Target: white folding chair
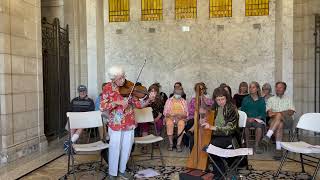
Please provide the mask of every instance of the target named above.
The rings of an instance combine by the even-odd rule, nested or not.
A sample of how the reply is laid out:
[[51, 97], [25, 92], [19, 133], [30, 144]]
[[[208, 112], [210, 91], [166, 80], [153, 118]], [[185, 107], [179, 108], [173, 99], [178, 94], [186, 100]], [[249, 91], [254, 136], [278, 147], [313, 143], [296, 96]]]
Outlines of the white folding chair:
[[[155, 135], [154, 134], [150, 134], [146, 136], [140, 137], [135, 137], [134, 139], [134, 143], [137, 144], [141, 144], [145, 145], [150, 144], [152, 148], [150, 156], [150, 159], [146, 159], [144, 160], [149, 160], [156, 159], [153, 157], [154, 149], [153, 144], [159, 142], [163, 141], [163, 138], [160, 136], [156, 136], [157, 132], [156, 123], [155, 125], [154, 120], [151, 107], [145, 107], [147, 108], [139, 109], [134, 109], [136, 123], [153, 123], [154, 127]], [[164, 162], [161, 149], [161, 147], [159, 144], [160, 158], [164, 167]]]
[[[221, 175], [223, 179], [225, 179], [229, 178], [234, 175], [238, 167], [247, 155], [253, 155], [253, 149], [251, 148], [247, 148], [229, 149], [225, 149], [217, 147], [211, 144], [209, 144], [205, 150], [208, 154], [214, 155], [220, 157], [220, 158], [223, 162], [226, 170], [224, 174], [219, 166], [218, 168], [218, 166], [210, 155], [209, 156], [210, 161], [212, 162]], [[239, 116], [239, 120], [238, 124], [239, 128], [244, 128], [246, 127], [247, 115], [245, 112], [239, 110], [238, 112]], [[237, 157], [237, 159], [233, 161], [233, 163], [229, 166], [227, 160], [226, 162], [225, 158], [229, 158], [231, 157]], [[243, 135], [241, 135], [241, 144], [243, 140]]]
[[[310, 131], [312, 131], [318, 133], [320, 132], [320, 113], [307, 113], [303, 115], [300, 118], [298, 123], [294, 134], [295, 134], [298, 141], [296, 142], [292, 142], [296, 139], [293, 135], [290, 139], [291, 142], [281, 142], [281, 147], [286, 150], [283, 156], [281, 161], [280, 166], [275, 176], [278, 177], [281, 170], [286, 160], [289, 159], [301, 163], [302, 172], [305, 172], [304, 167], [304, 165], [308, 165], [316, 168], [315, 169], [312, 179], [315, 179], [320, 166], [320, 158], [315, 157], [310, 155], [311, 154], [320, 154], [320, 147], [318, 144], [317, 146], [306, 143], [308, 142], [300, 141], [299, 138], [299, 129]], [[299, 153], [300, 155], [300, 161], [295, 160], [297, 159], [288, 158], [289, 151], [290, 152], [295, 153]], [[307, 157], [308, 159], [305, 158]], [[303, 162], [306, 161], [308, 162]]]
[[247, 114], [243, 111], [238, 110], [239, 118], [239, 127], [241, 128], [245, 128], [246, 126], [247, 118]]
[[[80, 129], [91, 128], [100, 127], [102, 126], [104, 128], [100, 111], [91, 111], [89, 112], [67, 112], [68, 122], [68, 128], [71, 129]], [[72, 174], [73, 174], [73, 178], [75, 179], [75, 173], [74, 154], [73, 149], [77, 154], [81, 152], [87, 153], [90, 152], [96, 152], [101, 151], [108, 148], [110, 146], [106, 143], [104, 134], [103, 137], [100, 137], [101, 140], [92, 143], [84, 144], [71, 144], [71, 131], [69, 131], [69, 140], [68, 161], [68, 170], [67, 175]], [[72, 165], [72, 170], [70, 170], [70, 159], [71, 157]], [[102, 157], [101, 155], [100, 163], [99, 167], [103, 166], [102, 165]]]

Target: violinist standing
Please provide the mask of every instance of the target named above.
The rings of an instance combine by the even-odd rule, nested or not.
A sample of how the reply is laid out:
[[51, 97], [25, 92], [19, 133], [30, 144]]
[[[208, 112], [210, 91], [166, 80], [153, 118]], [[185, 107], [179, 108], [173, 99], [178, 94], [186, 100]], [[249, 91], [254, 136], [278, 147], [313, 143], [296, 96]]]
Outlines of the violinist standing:
[[151, 93], [147, 100], [141, 101], [137, 98], [124, 97], [120, 94], [119, 89], [121, 87], [125, 84], [125, 73], [122, 68], [118, 67], [111, 67], [107, 74], [111, 81], [104, 86], [101, 99], [100, 110], [107, 113], [109, 118], [108, 125], [108, 130], [110, 138], [109, 147], [109, 179], [116, 179], [117, 175], [125, 179], [131, 179], [133, 178], [130, 174], [126, 172], [126, 165], [130, 156], [131, 150], [134, 140], [134, 130], [136, 126], [135, 118], [133, 108], [142, 108], [148, 106], [153, 98], [155, 98], [155, 95]]

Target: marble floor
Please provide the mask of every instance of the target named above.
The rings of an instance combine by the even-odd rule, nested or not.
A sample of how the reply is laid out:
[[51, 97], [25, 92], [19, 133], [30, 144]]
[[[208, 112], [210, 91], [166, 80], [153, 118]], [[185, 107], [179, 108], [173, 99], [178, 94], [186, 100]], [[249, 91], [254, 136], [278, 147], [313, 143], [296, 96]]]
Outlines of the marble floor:
[[[59, 179], [67, 172], [67, 156], [63, 155], [62, 146], [62, 141], [59, 142], [52, 142], [49, 147], [48, 150], [28, 157], [28, 158], [19, 160], [4, 167], [0, 168], [0, 179], [16, 179], [20, 177], [21, 179], [34, 180]], [[268, 170], [275, 171], [279, 166], [279, 162], [272, 159], [274, 148], [270, 147], [264, 154], [254, 155], [249, 157], [249, 165], [255, 170], [263, 171]], [[165, 142], [160, 146], [164, 153], [164, 159], [166, 166], [171, 166], [184, 167], [190, 152], [186, 149], [180, 153], [173, 151], [168, 151], [167, 152]], [[76, 163], [84, 163], [93, 160], [98, 160], [100, 156], [93, 154], [85, 155], [77, 156]], [[299, 172], [301, 169], [300, 164], [293, 161], [286, 163], [283, 169], [285, 171]], [[137, 162], [137, 164], [151, 166], [157, 166], [161, 165], [161, 160], [153, 160], [151, 161], [147, 161]], [[312, 137], [307, 139], [315, 144], [320, 144], [320, 137]], [[76, 179], [92, 179], [91, 175], [85, 174]], [[140, 154], [141, 148], [136, 146], [134, 155]], [[135, 160], [145, 159], [147, 155], [143, 155], [142, 157], [133, 156]], [[314, 169], [306, 166], [307, 173], [312, 174]], [[178, 173], [171, 178], [174, 179], [178, 179]], [[159, 155], [158, 150], [155, 150], [155, 156]], [[320, 175], [318, 172], [318, 179], [320, 179]]]

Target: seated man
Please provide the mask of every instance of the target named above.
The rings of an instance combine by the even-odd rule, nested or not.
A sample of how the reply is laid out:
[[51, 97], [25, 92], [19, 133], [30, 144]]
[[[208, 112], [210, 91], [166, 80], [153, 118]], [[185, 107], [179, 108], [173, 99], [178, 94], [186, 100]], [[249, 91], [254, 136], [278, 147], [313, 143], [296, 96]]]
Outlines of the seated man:
[[249, 135], [249, 129], [254, 127], [255, 131], [255, 150], [257, 154], [259, 154], [263, 153], [263, 149], [259, 146], [262, 135], [262, 131], [265, 127], [266, 113], [266, 106], [265, 101], [263, 97], [261, 97], [261, 91], [259, 83], [255, 82], [251, 82], [249, 88], [250, 95], [245, 97], [242, 102], [241, 109], [243, 111], [248, 115], [245, 131], [246, 141], [248, 145]]
[[278, 160], [282, 157], [282, 153], [280, 143], [282, 140], [283, 132], [283, 128], [291, 128], [293, 124], [293, 117], [292, 117], [295, 111], [295, 108], [292, 101], [289, 97], [285, 96], [284, 94], [286, 90], [287, 86], [285, 82], [277, 82], [275, 86], [276, 96], [271, 97], [268, 99], [267, 106], [267, 113], [270, 118], [270, 127], [267, 133], [263, 139], [262, 138], [262, 143], [266, 145], [270, 142], [271, 135], [272, 136], [275, 132], [276, 144], [276, 153], [274, 157], [274, 158]]
[[[78, 88], [79, 96], [73, 99], [72, 100], [70, 104], [70, 112], [81, 112], [94, 111], [95, 109], [95, 105], [93, 100], [87, 96], [87, 87], [83, 85], [79, 85]], [[71, 142], [74, 143], [78, 140], [81, 133], [82, 133], [83, 129], [71, 129]], [[67, 151], [69, 147], [68, 142], [68, 140], [66, 140], [64, 144], [64, 150]]]
[[[188, 109], [186, 100], [182, 97], [183, 91], [181, 86], [174, 90], [174, 94], [173, 97], [169, 98], [167, 101], [165, 105], [163, 115], [164, 113], [166, 124], [167, 129], [167, 133], [169, 140], [169, 145], [168, 150], [171, 151], [173, 150], [173, 137], [174, 125], [177, 124], [178, 128], [178, 135], [179, 135], [183, 132], [185, 125], [185, 121], [188, 115]], [[182, 134], [177, 140], [177, 152], [181, 152], [182, 151], [181, 144], [182, 138]]]

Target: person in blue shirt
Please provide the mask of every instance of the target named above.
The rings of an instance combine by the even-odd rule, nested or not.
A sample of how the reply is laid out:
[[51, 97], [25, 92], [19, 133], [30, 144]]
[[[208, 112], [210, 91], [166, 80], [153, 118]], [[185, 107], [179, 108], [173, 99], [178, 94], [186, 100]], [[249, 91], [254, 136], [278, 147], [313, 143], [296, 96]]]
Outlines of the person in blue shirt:
[[264, 127], [265, 129], [266, 115], [266, 105], [265, 101], [263, 97], [261, 97], [261, 91], [259, 83], [255, 82], [251, 82], [249, 88], [250, 95], [245, 97], [242, 102], [241, 109], [243, 111], [247, 114], [248, 118], [247, 117], [247, 122], [245, 130], [246, 141], [248, 142], [249, 133], [249, 129], [251, 128], [255, 128], [255, 150], [257, 154], [259, 154], [263, 153], [263, 149], [259, 146], [260, 141], [262, 137], [262, 131]]
[[[100, 110], [100, 105], [101, 97], [102, 93], [100, 93], [97, 97], [95, 101], [95, 109], [96, 111]], [[103, 83], [102, 85], [102, 89], [103, 91], [103, 87], [108, 83]]]

